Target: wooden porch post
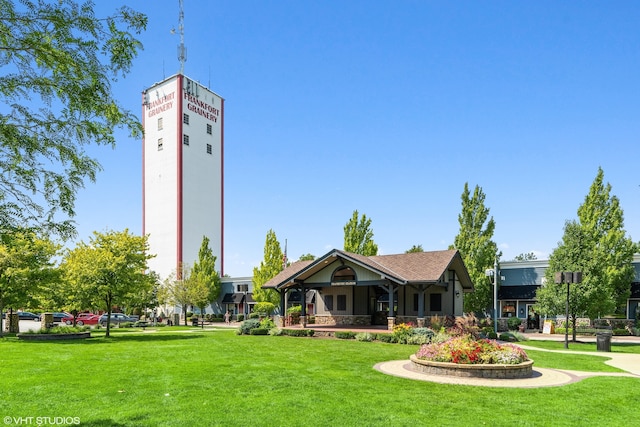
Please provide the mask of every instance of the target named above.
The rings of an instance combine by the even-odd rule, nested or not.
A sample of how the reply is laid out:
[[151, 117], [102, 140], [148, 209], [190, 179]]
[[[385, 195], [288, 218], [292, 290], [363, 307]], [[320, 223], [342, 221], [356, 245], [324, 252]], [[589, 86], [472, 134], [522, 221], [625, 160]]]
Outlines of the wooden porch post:
[[395, 324], [395, 319], [396, 321], [394, 306], [394, 302], [395, 286], [389, 282], [388, 286], [389, 304], [389, 314], [387, 319], [388, 321], [388, 329], [392, 331]]
[[420, 284], [417, 289], [418, 289], [418, 307], [417, 326], [420, 327], [424, 327], [425, 325], [424, 306], [425, 284]]
[[301, 298], [301, 310], [300, 323], [303, 329], [307, 326], [306, 320], [306, 290], [303, 284], [300, 288]]
[[286, 294], [286, 290], [277, 290], [280, 295], [280, 302], [279, 306], [280, 316], [280, 327], [285, 327], [286, 325], [286, 315], [285, 310], [286, 304], [285, 300]]

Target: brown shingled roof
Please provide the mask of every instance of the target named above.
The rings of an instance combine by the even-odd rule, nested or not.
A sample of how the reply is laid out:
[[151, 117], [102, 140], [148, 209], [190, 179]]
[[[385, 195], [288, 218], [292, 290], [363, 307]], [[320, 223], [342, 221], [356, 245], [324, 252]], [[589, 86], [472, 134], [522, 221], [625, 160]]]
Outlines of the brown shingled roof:
[[298, 261], [292, 264], [266, 283], [262, 287], [275, 289], [280, 288], [296, 280], [303, 280], [324, 268], [323, 263], [328, 259], [334, 257], [344, 258], [378, 273], [399, 284], [418, 283], [436, 283], [442, 280], [445, 272], [449, 269], [456, 269], [459, 279], [464, 288], [473, 288], [472, 283], [458, 250], [449, 250], [374, 256], [369, 257], [335, 249], [313, 261]]

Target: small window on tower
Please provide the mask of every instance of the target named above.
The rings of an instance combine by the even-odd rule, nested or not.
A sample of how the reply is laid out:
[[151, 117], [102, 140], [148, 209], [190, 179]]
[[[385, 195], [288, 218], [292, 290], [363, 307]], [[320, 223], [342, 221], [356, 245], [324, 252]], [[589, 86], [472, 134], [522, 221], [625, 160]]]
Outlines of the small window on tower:
[[185, 134], [183, 136], [183, 144], [188, 146], [189, 144], [189, 136]]
[[157, 142], [157, 147], [158, 151], [164, 150], [163, 149], [163, 138], [159, 138]]
[[211, 124], [207, 124], [206, 127], [207, 134], [211, 135], [212, 133], [212, 126]]
[[189, 115], [187, 114], [183, 114], [183, 123], [188, 125], [189, 123]]
[[163, 119], [161, 116], [157, 121], [157, 129], [158, 131], [163, 130]]
[[210, 144], [206, 144], [206, 150], [207, 154], [212, 154], [212, 145]]

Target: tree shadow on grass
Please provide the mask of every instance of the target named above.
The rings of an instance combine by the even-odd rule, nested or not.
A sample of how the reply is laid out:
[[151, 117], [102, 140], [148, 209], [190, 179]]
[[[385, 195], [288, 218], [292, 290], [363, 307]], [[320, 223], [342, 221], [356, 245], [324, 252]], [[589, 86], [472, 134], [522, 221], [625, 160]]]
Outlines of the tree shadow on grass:
[[150, 333], [148, 334], [113, 334], [108, 338], [103, 336], [84, 339], [55, 340], [33, 341], [24, 342], [31, 344], [40, 344], [44, 343], [53, 344], [76, 345], [101, 345], [122, 342], [164, 342], [196, 339], [200, 339], [206, 337], [202, 334], [190, 333]]

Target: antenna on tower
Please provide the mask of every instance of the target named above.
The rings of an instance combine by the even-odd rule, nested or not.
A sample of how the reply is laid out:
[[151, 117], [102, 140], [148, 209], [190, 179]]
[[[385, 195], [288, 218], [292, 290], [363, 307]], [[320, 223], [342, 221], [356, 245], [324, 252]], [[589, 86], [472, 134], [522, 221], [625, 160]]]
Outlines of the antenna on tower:
[[184, 19], [183, 0], [179, 0], [179, 23], [178, 28], [180, 35], [180, 44], [178, 47], [178, 59], [180, 63], [180, 74], [183, 74], [184, 70], [184, 63], [187, 59], [186, 48], [184, 44]]

